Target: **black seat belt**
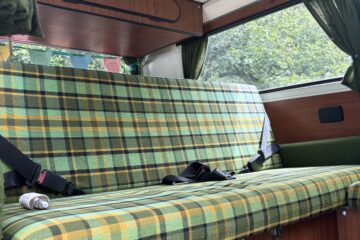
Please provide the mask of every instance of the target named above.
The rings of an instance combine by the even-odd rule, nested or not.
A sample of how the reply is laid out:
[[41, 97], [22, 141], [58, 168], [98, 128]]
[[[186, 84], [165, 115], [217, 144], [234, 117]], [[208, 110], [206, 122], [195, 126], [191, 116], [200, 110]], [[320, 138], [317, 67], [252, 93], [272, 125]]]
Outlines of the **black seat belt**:
[[198, 162], [193, 162], [178, 176], [173, 175], [169, 175], [165, 177], [164, 177], [162, 182], [163, 184], [172, 185], [178, 183], [193, 183], [197, 182], [216, 181], [230, 180], [235, 179], [234, 174], [235, 176], [235, 172], [229, 172], [231, 173], [224, 172], [217, 168], [212, 171], [211, 172], [210, 167], [202, 163]]
[[271, 136], [271, 128], [270, 121], [267, 114], [265, 112], [265, 115], [263, 125], [261, 138], [260, 142], [260, 146], [257, 154], [251, 158], [247, 165], [240, 173], [244, 173], [260, 171], [262, 168], [265, 161], [280, 151], [280, 147], [276, 144], [274, 143], [268, 144], [269, 141]]
[[2, 136], [0, 134], [0, 157], [3, 162], [9, 167], [14, 171], [12, 171], [4, 174], [4, 181], [5, 189], [13, 188], [17, 187], [21, 187], [25, 185], [32, 187], [36, 184], [49, 190], [59, 193], [61, 193], [66, 196], [80, 195], [85, 193], [82, 190], [75, 188], [73, 183], [64, 179], [60, 176], [53, 172], [47, 170], [43, 170], [40, 164], [36, 163], [29, 158]]

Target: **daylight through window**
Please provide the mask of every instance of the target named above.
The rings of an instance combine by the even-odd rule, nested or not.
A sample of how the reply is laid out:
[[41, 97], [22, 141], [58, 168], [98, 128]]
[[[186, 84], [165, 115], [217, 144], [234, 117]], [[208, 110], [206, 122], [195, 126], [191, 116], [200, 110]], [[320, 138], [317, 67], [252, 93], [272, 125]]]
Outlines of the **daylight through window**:
[[207, 81], [217, 81], [241, 83], [255, 84], [259, 89], [265, 89], [339, 77], [343, 76], [350, 64], [350, 57], [341, 51], [329, 38], [313, 18], [302, 3], [278, 12], [238, 26], [210, 37], [208, 50], [203, 72], [200, 79]]
[[[47, 46], [21, 43], [12, 43], [12, 45], [7, 41], [0, 41], [0, 48], [5, 50], [10, 55], [5, 57], [8, 59], [1, 59], [11, 62], [18, 62], [28, 64], [44, 65], [51, 66], [75, 68], [103, 71], [121, 73], [126, 74], [130, 74], [130, 68], [121, 57], [77, 50], [57, 48]], [[12, 48], [13, 55], [11, 57], [9, 48]]]

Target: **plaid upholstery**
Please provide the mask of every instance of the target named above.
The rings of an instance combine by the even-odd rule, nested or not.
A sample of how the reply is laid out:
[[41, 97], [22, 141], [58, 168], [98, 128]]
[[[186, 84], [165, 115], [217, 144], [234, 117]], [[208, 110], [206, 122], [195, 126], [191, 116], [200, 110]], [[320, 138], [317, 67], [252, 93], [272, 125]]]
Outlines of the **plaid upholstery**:
[[[3, 190], [4, 186], [3, 179], [4, 178], [0, 177], [0, 235], [0, 239], [2, 239], [2, 222], [3, 210], [5, 194], [4, 193], [4, 188]], [[3, 174], [2, 170], [2, 166], [0, 164], [0, 176]]]
[[52, 239], [163, 239], [235, 239], [265, 230], [279, 225], [283, 225], [345, 205], [347, 187], [353, 182], [360, 180], [360, 166], [338, 166], [336, 167], [322, 167], [287, 169], [276, 169], [242, 175], [238, 175], [236, 180], [219, 182], [211, 182], [186, 185], [164, 186], [156, 186], [111, 192], [71, 198], [53, 200], [51, 209], [46, 211], [27, 211], [22, 209], [16, 204], [5, 205], [4, 230], [5, 236], [25, 240]]
[[349, 186], [348, 191], [348, 206], [351, 208], [358, 210], [360, 210], [360, 182], [356, 182]]
[[[226, 171], [239, 171], [256, 151], [258, 147], [264, 114], [264, 108], [259, 94], [255, 87], [247, 85], [227, 84], [157, 78], [140, 77], [75, 69], [4, 63], [0, 63], [0, 133], [35, 161], [41, 163], [44, 168], [54, 171], [73, 182], [87, 193], [95, 193], [158, 184], [163, 177], [169, 174], [179, 174], [191, 161], [201, 161]], [[7, 191], [7, 202], [16, 201], [16, 197], [27, 189], [19, 191]], [[265, 168], [281, 168], [279, 157], [275, 156]]]

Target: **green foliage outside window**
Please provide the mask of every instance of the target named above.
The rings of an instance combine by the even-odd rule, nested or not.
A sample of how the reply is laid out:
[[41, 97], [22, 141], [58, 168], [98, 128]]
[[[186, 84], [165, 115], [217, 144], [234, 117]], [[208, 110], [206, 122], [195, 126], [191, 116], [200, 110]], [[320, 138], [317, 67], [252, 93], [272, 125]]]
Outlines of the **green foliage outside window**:
[[337, 48], [323, 31], [302, 3], [295, 6], [241, 25], [210, 37], [208, 51], [201, 80], [210, 81], [220, 81], [253, 84], [262, 89], [291, 85], [301, 83], [338, 77], [342, 77], [351, 63], [350, 57]]
[[[68, 67], [72, 67], [70, 56], [72, 54], [85, 54], [86, 52], [79, 51], [66, 49], [60, 49], [42, 46], [25, 44], [15, 43], [13, 49], [13, 56], [11, 59], [12, 62], [19, 62], [28, 64], [31, 63], [28, 49], [33, 49], [50, 50], [54, 51], [50, 61], [50, 66]], [[89, 65], [88, 69], [91, 70], [105, 71], [103, 62], [103, 58], [107, 57], [107, 55], [102, 55], [95, 53], [90, 53], [93, 57]], [[126, 64], [121, 58], [121, 66], [120, 73], [126, 74], [130, 74], [130, 69]]]

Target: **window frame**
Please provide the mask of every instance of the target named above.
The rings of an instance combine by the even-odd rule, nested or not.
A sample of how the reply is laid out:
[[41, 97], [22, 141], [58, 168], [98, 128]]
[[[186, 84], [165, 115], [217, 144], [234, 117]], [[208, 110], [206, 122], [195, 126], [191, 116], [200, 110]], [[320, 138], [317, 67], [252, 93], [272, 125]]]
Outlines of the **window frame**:
[[[229, 25], [213, 31], [207, 33], [208, 38], [209, 37], [216, 34], [226, 31], [230, 29], [247, 23], [248, 22], [253, 21], [266, 16], [286, 9], [297, 5], [303, 3], [303, 1], [301, 0], [289, 0], [288, 2], [277, 7], [269, 9], [265, 11], [260, 13], [235, 22]], [[344, 77], [334, 77], [336, 78], [331, 78], [327, 79], [310, 81], [311, 82], [295, 84], [287, 86], [270, 88], [261, 90], [259, 90], [259, 93], [262, 94], [283, 91], [293, 89], [306, 87], [325, 84], [331, 83], [338, 82], [340, 83], [343, 78]]]

